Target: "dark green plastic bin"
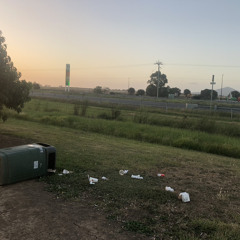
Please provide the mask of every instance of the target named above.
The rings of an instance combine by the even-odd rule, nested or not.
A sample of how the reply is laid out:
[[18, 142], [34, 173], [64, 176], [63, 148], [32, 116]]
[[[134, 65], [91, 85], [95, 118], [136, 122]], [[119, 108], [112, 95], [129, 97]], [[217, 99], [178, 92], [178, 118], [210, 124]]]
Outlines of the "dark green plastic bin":
[[34, 143], [32, 144], [19, 146], [15, 147], [0, 149], [0, 185], [3, 185], [17, 182], [29, 179], [31, 179], [46, 175], [50, 172], [52, 172], [55, 170], [56, 160], [56, 151], [55, 147], [47, 144], [41, 143]]

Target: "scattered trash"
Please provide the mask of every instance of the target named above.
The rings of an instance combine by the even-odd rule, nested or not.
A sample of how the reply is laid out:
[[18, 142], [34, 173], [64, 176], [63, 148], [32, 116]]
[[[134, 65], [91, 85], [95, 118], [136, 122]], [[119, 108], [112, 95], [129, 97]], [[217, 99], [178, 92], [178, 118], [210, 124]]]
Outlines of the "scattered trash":
[[56, 169], [52, 170], [54, 169], [48, 169], [47, 171], [50, 173], [55, 173], [56, 171]]
[[139, 175], [131, 175], [131, 178], [139, 179], [143, 179], [144, 178]]
[[89, 182], [90, 184], [94, 184], [98, 182], [98, 179], [96, 178], [89, 177], [89, 174], [88, 176]]
[[158, 173], [157, 176], [160, 177], [165, 177], [165, 174]]
[[120, 175], [124, 175], [128, 173], [128, 170], [119, 170], [119, 173]]
[[167, 191], [174, 192], [174, 189], [170, 187], [166, 186], [165, 189]]
[[61, 173], [57, 175], [61, 176], [64, 174]]
[[104, 176], [103, 175], [102, 180], [110, 180]]
[[190, 202], [190, 197], [188, 193], [187, 192], [183, 192], [179, 194], [178, 198], [182, 200], [182, 202]]
[[69, 170], [64, 169], [62, 173], [65, 174], [69, 174], [73, 172], [71, 171], [67, 171]]

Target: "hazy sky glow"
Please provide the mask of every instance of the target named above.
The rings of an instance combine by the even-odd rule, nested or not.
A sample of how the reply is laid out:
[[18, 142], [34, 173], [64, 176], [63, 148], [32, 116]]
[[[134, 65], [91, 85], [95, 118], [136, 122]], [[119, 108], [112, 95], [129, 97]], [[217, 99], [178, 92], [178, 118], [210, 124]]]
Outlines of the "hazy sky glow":
[[194, 92], [207, 88], [211, 88], [210, 81], [214, 73], [216, 82], [215, 89], [221, 88], [222, 73], [223, 75], [223, 88], [228, 86], [240, 91], [240, 0], [234, 0], [112, 0], [0, 0], [0, 28], [8, 46], [8, 54], [12, 59], [16, 68], [22, 73], [22, 79], [44, 85], [59, 86], [65, 84], [65, 72], [66, 62], [71, 65], [70, 85], [76, 87], [93, 88], [97, 86], [108, 87], [112, 89], [126, 89], [130, 86], [136, 89], [146, 89], [149, 76], [157, 70], [157, 66], [153, 64], [158, 60], [163, 63], [161, 72], [167, 74], [169, 87], [179, 87], [182, 91], [187, 88]]

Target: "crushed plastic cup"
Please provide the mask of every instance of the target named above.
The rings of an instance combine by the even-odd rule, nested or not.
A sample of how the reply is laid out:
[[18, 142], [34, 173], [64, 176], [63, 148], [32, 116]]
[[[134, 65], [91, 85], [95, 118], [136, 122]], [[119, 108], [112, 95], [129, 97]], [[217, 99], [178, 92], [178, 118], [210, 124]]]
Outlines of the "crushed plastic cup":
[[104, 176], [103, 175], [102, 180], [110, 180]]
[[185, 192], [183, 192], [179, 194], [178, 198], [182, 200], [182, 202], [190, 202], [190, 198], [189, 193]]
[[128, 173], [128, 170], [119, 170], [119, 173], [120, 175], [124, 175]]
[[64, 169], [63, 172], [63, 174], [69, 174], [70, 172], [68, 170]]
[[165, 189], [167, 191], [174, 192], [174, 189], [168, 186], [166, 186]]
[[131, 175], [131, 178], [138, 179], [142, 179], [144, 178], [139, 175]]
[[156, 175], [159, 177], [165, 177], [165, 174], [159, 173]]
[[97, 178], [89, 177], [89, 176], [88, 174], [88, 179], [90, 184], [94, 184], [98, 182], [98, 179]]

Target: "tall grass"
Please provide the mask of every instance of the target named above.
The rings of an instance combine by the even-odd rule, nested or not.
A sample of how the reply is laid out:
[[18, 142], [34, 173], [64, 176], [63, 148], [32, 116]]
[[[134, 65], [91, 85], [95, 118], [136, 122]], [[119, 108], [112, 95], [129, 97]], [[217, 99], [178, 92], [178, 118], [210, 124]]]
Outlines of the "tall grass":
[[[171, 146], [181, 148], [194, 150], [221, 155], [238, 158], [240, 157], [239, 138], [230, 138], [226, 136], [211, 133], [211, 131], [208, 132], [196, 131], [168, 127], [154, 126], [146, 124], [139, 124], [132, 122], [128, 122], [110, 121], [102, 119], [86, 118], [80, 118], [76, 116], [43, 116], [37, 119], [31, 119], [31, 117], [24, 115], [17, 116], [22, 119], [31, 120], [57, 126], [66, 127], [108, 135], [152, 143]], [[209, 126], [211, 127], [211, 123], [202, 124], [206, 131]]]

